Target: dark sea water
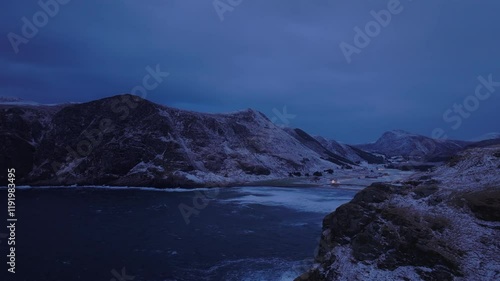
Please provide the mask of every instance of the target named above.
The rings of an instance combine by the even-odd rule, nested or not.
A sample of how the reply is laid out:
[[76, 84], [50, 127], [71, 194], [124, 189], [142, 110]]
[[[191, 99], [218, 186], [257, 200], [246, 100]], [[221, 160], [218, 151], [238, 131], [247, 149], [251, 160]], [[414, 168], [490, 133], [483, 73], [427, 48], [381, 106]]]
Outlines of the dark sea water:
[[[4, 238], [0, 244], [0, 251], [3, 263], [0, 280], [59, 281], [86, 280], [92, 281], [228, 280], [292, 280], [306, 270], [311, 264], [321, 231], [321, 223], [324, 216], [352, 198], [356, 191], [327, 188], [300, 188], [242, 187], [238, 188], [190, 191], [186, 190], [160, 191], [133, 189], [77, 188], [22, 189], [16, 191], [16, 208], [18, 221], [16, 227], [16, 274], [7, 274], [7, 244]], [[190, 216], [188, 224], [178, 208], [180, 204], [194, 208], [198, 214]], [[1, 211], [0, 233], [6, 233], [6, 209]], [[0, 197], [4, 204], [7, 200], [7, 189], [0, 189]], [[203, 196], [211, 200], [197, 200], [194, 205], [193, 198]]]

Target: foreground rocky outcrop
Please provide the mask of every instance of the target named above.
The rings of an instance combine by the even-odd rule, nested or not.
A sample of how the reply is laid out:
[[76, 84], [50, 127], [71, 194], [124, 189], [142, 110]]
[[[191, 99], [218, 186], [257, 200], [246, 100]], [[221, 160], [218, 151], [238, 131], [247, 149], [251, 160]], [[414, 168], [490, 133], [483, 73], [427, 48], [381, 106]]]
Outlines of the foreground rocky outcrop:
[[500, 185], [500, 146], [468, 150], [457, 155], [453, 160], [431, 173], [417, 174], [403, 183], [386, 184], [382, 183], [374, 184], [357, 194], [351, 202], [340, 207], [334, 212], [324, 218], [323, 231], [315, 265], [311, 270], [296, 279], [313, 281], [338, 280], [500, 280]]

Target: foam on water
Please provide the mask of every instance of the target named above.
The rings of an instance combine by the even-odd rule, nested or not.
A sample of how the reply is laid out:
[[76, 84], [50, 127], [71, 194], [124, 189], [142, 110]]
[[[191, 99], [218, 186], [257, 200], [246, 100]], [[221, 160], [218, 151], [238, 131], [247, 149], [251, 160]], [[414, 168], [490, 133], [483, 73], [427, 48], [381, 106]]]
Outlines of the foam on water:
[[[186, 281], [191, 280], [242, 280], [247, 281], [292, 280], [306, 271], [311, 266], [324, 215], [334, 210], [336, 206], [351, 199], [355, 192], [328, 188], [300, 188], [244, 187], [209, 189], [172, 189], [164, 190], [147, 188], [143, 191], [127, 187], [65, 187], [59, 191], [57, 186], [50, 190], [34, 187], [31, 195], [24, 198], [26, 217], [32, 229], [39, 229], [48, 225], [53, 228], [60, 227], [61, 231], [50, 233], [62, 242], [51, 252], [51, 246], [41, 243], [36, 239], [26, 240], [27, 247], [19, 254], [35, 261], [36, 271], [23, 273], [30, 277], [22, 280], [36, 280], [37, 272], [50, 273], [50, 260], [67, 260], [72, 263], [64, 265], [68, 272], [62, 272], [59, 280], [72, 280], [65, 275], [79, 270], [78, 264], [85, 263], [94, 266], [93, 248], [103, 249], [102, 260], [111, 261], [115, 259], [121, 259], [137, 280], [159, 281], [170, 280]], [[191, 204], [196, 192], [206, 193], [220, 191], [190, 224], [185, 224], [177, 206], [181, 203]], [[271, 206], [286, 206], [282, 208], [268, 208], [251, 204], [259, 204]], [[108, 270], [101, 275], [95, 280], [106, 280]], [[89, 272], [82, 272], [84, 279], [93, 279]], [[60, 202], [64, 202], [65, 212], [60, 212]], [[40, 206], [46, 207], [42, 215], [38, 216]], [[38, 252], [44, 252], [44, 258], [39, 258]], [[132, 268], [133, 264], [141, 264], [139, 268]], [[130, 239], [141, 240], [130, 244]], [[46, 232], [41, 237], [50, 237]], [[66, 222], [60, 226], [57, 221]], [[151, 193], [150, 191], [167, 193]], [[142, 227], [127, 227], [137, 225]]]
[[278, 258], [272, 258], [268, 259], [260, 258], [250, 258], [246, 259], [228, 260], [219, 263], [205, 270], [191, 270], [191, 272], [196, 274], [196, 276], [205, 276], [206, 280], [215, 280], [230, 281], [236, 280], [243, 281], [292, 281], [310, 268], [312, 263], [312, 259], [300, 261], [291, 261]]
[[[141, 190], [145, 191], [166, 192], [186, 192], [207, 191], [211, 191], [216, 193], [222, 188], [168, 188], [160, 189], [162, 188], [144, 187], [139, 187], [117, 186], [78, 186], [74, 185], [68, 186], [28, 186], [24, 185], [22, 186], [16, 186], [16, 189], [74, 189], [79, 190], [86, 189], [90, 190], [95, 189], [118, 190]], [[0, 189], [7, 189], [7, 186], [0, 186]]]
[[269, 206], [279, 206], [306, 212], [328, 213], [331, 212], [341, 205], [348, 202], [353, 198], [355, 191], [339, 190], [328, 188], [290, 188], [268, 187], [243, 187], [234, 189], [242, 196], [221, 201], [246, 205], [251, 204], [259, 204]]

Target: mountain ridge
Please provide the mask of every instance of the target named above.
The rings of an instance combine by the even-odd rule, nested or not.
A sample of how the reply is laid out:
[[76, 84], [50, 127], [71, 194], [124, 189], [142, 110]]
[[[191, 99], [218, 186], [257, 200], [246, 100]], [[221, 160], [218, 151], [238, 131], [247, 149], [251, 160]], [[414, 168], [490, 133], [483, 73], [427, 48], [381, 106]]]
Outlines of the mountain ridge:
[[426, 161], [440, 161], [445, 160], [466, 147], [470, 142], [455, 140], [446, 140], [436, 139], [416, 134], [411, 133], [401, 130], [394, 130], [383, 133], [381, 137], [374, 143], [355, 145], [358, 148], [369, 152], [382, 154], [388, 157], [396, 157], [400, 156], [408, 160], [425, 162]]
[[[386, 161], [381, 155], [387, 156], [403, 154], [408, 158], [416, 151], [421, 161], [433, 158], [441, 161], [461, 150], [469, 143], [458, 141], [439, 141], [400, 130], [385, 133], [375, 144], [356, 146], [343, 144], [317, 136], [313, 137], [301, 129], [279, 128], [264, 114], [251, 108], [229, 113], [202, 113], [160, 105], [129, 94], [123, 94], [84, 103], [53, 105], [0, 105], [0, 151], [3, 157], [0, 162], [0, 169], [16, 166], [20, 183], [35, 185], [117, 185], [171, 187], [183, 186], [190, 187], [222, 185], [240, 185], [263, 180], [287, 178], [296, 175], [310, 175], [338, 169], [364, 169], [359, 164], [363, 162], [370, 164], [382, 164]], [[436, 147], [435, 151], [425, 150], [424, 143], [430, 143]], [[490, 141], [476, 145], [488, 145]], [[396, 150], [387, 152], [387, 148]]]
[[[250, 109], [229, 113], [199, 113], [156, 104], [133, 95], [119, 95], [85, 103], [54, 106], [0, 105], [1, 137], [4, 141], [0, 149], [4, 158], [2, 166], [14, 165], [19, 168], [19, 180], [25, 184], [40, 185], [115, 185], [169, 187], [185, 186], [190, 187], [221, 185], [236, 185], [257, 180], [282, 178], [294, 173], [307, 174], [341, 168], [345, 163], [328, 161], [324, 156], [309, 148], [284, 130], [274, 124], [263, 113]], [[335, 155], [324, 150], [324, 154]], [[16, 155], [24, 155], [16, 159]]]

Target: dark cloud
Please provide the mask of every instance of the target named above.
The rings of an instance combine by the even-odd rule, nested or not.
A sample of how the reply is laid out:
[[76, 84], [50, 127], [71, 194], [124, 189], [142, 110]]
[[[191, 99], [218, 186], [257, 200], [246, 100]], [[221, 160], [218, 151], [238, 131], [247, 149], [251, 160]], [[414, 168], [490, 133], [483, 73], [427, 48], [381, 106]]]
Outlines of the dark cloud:
[[223, 112], [253, 107], [273, 117], [273, 109], [282, 110], [285, 105], [289, 113], [296, 115], [289, 125], [303, 128], [307, 131], [348, 142], [372, 141], [383, 131], [398, 128], [429, 135], [434, 128], [441, 127], [452, 137], [466, 139], [491, 131], [498, 131], [498, 109], [500, 88], [454, 131], [442, 116], [445, 111], [475, 92], [477, 76], [493, 74], [494, 80], [500, 80], [499, 3], [493, 0], [477, 2], [465, 1], [415, 1], [401, 0], [402, 12], [392, 17], [390, 24], [348, 63], [339, 47], [340, 42], [353, 43], [355, 25], [363, 28], [372, 18], [369, 11], [386, 9], [388, 1], [244, 1], [232, 11], [224, 14], [224, 21], [220, 21], [211, 1], [160, 0], [138, 1], [73, 1], [61, 7], [59, 11], [27, 44], [21, 44], [19, 54], [14, 53], [7, 38], [9, 32], [21, 34], [22, 17], [31, 18], [40, 8], [36, 1], [10, 1], [3, 11], [1, 31], [4, 36], [0, 46], [0, 87], [3, 94], [44, 102], [86, 101], [129, 91], [141, 82], [146, 72], [145, 67], [159, 65], [171, 75], [146, 97], [156, 102], [192, 110]]

